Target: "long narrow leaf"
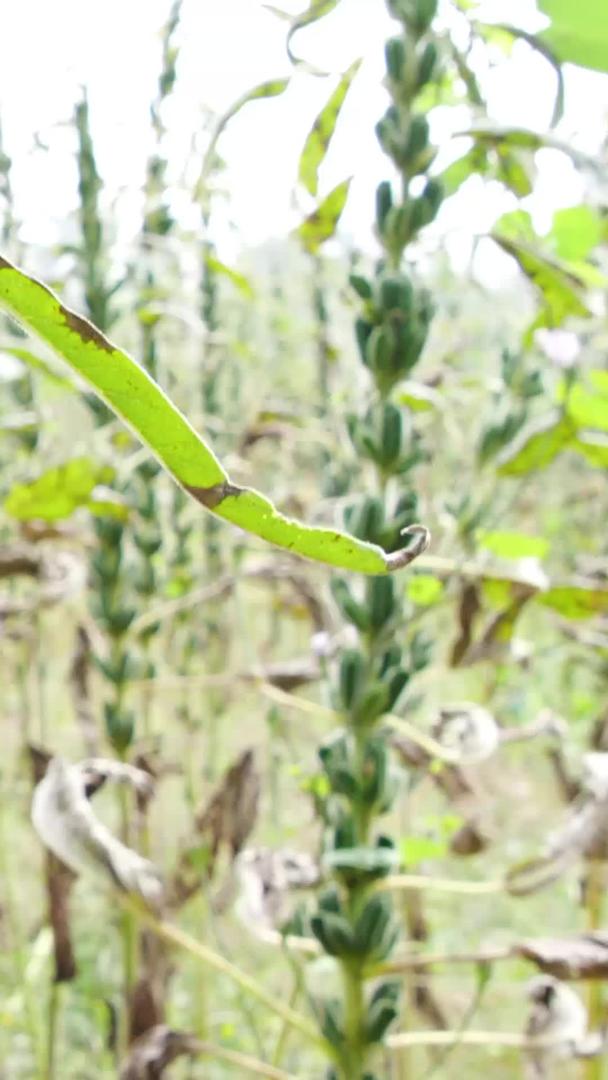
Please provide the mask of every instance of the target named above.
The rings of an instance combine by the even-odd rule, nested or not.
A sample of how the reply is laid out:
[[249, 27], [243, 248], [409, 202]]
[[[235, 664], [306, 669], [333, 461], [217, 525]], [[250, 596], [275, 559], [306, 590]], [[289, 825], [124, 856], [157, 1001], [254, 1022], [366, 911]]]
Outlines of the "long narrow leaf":
[[299, 164], [299, 179], [310, 194], [316, 197], [318, 189], [318, 170], [324, 159], [335, 130], [338, 118], [348, 91], [359, 69], [361, 61], [357, 60], [346, 71], [324, 107], [317, 117], [304, 145]]
[[333, 530], [306, 526], [279, 513], [268, 499], [256, 491], [234, 485], [213, 452], [145, 370], [126, 353], [116, 347], [88, 321], [66, 308], [50, 290], [0, 257], [0, 307], [55, 350], [133, 430], [184, 489], [212, 513], [271, 543], [313, 560], [363, 573], [382, 574], [406, 565], [424, 549], [428, 541], [427, 529], [415, 525], [409, 533], [414, 542], [403, 551], [387, 554], [380, 548]]

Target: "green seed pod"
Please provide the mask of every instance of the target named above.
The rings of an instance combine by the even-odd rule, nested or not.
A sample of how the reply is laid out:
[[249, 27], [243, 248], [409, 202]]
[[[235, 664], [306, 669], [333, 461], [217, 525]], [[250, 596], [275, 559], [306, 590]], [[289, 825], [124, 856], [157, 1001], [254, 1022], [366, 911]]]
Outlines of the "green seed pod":
[[357, 318], [355, 325], [355, 335], [361, 358], [364, 364], [368, 365], [367, 354], [367, 347], [370, 336], [374, 328], [372, 323], [365, 319], [361, 318]]
[[427, 182], [423, 195], [425, 200], [429, 206], [432, 214], [432, 221], [437, 213], [443, 199], [444, 193], [443, 186], [439, 180], [432, 178]]
[[323, 1003], [320, 1010], [320, 1026], [323, 1034], [330, 1044], [334, 1046], [337, 1050], [341, 1050], [343, 1046], [345, 1037], [343, 1028], [341, 1007], [338, 1002], [332, 999]]
[[390, 1026], [398, 1016], [398, 1009], [393, 1005], [382, 1002], [376, 1005], [368, 1011], [365, 1026], [365, 1041], [369, 1045], [381, 1042]]
[[145, 481], [149, 481], [154, 479], [161, 473], [161, 466], [154, 458], [150, 458], [139, 465], [137, 470], [140, 477]]
[[372, 287], [369, 281], [364, 277], [353, 273], [349, 278], [349, 282], [351, 286], [360, 298], [365, 301], [372, 299]]
[[404, 436], [402, 411], [396, 406], [389, 402], [384, 404], [382, 412], [380, 443], [380, 463], [384, 468], [388, 468], [396, 463], [401, 456], [403, 448], [403, 436]]
[[368, 366], [378, 375], [387, 375], [393, 371], [394, 355], [396, 342], [392, 327], [385, 324], [374, 328], [367, 344], [366, 352], [368, 360]]
[[342, 906], [340, 900], [340, 895], [336, 887], [332, 885], [320, 893], [318, 899], [319, 908], [324, 912], [338, 914], [342, 911]]
[[124, 529], [122, 523], [106, 516], [101, 518], [96, 518], [94, 524], [95, 533], [104, 545], [111, 546], [118, 545], [123, 535]]
[[410, 674], [403, 669], [398, 669], [388, 683], [388, 697], [387, 708], [392, 711], [396, 706], [405, 688], [408, 684], [410, 680]]
[[92, 559], [92, 566], [100, 581], [101, 588], [107, 587], [113, 589], [119, 571], [122, 558], [122, 552], [119, 546], [113, 547], [103, 546], [97, 550]]
[[424, 115], [415, 115], [411, 120], [404, 144], [404, 159], [411, 176], [410, 164], [417, 159], [420, 154], [427, 148], [429, 139], [429, 126], [428, 121]]
[[348, 524], [356, 537], [371, 542], [376, 542], [384, 526], [384, 509], [381, 500], [371, 496], [367, 496], [362, 500], [360, 505], [354, 509], [352, 515], [349, 515]]
[[396, 311], [407, 315], [411, 312], [414, 298], [414, 292], [410, 279], [404, 275], [389, 274], [382, 277], [379, 289], [379, 305], [386, 314]]
[[369, 617], [366, 608], [359, 604], [353, 596], [346, 582], [343, 578], [333, 578], [330, 585], [333, 597], [338, 607], [344, 618], [355, 626], [364, 633], [369, 628]]
[[132, 743], [134, 734], [134, 719], [133, 714], [122, 709], [111, 703], [105, 703], [104, 707], [105, 723], [107, 734], [112, 746], [119, 754], [124, 752]]
[[417, 63], [417, 68], [416, 89], [420, 89], [430, 82], [436, 73], [438, 65], [439, 55], [437, 47], [435, 43], [431, 41], [426, 44], [419, 57]]
[[362, 697], [367, 676], [366, 663], [362, 654], [354, 649], [347, 649], [342, 655], [340, 664], [339, 687], [341, 706], [347, 712], [355, 709]]
[[383, 234], [384, 225], [387, 215], [393, 204], [392, 197], [392, 190], [390, 182], [386, 181], [382, 181], [379, 185], [376, 192], [376, 222], [379, 234]]
[[310, 923], [312, 932], [327, 953], [331, 955], [340, 957], [352, 955], [354, 950], [353, 935], [350, 927], [345, 918], [338, 914], [324, 911], [312, 917]]
[[379, 682], [375, 682], [364, 692], [356, 708], [353, 712], [353, 720], [355, 724], [366, 727], [372, 725], [386, 710], [388, 698], [388, 688], [383, 684]]
[[413, 233], [412, 216], [416, 200], [411, 200], [405, 205], [392, 207], [386, 217], [382, 233], [382, 237], [388, 249], [399, 254], [409, 241]]
[[105, 615], [105, 620], [108, 631], [112, 636], [120, 636], [126, 632], [135, 617], [136, 613], [135, 609], [129, 608], [124, 608], [113, 611]]
[[363, 956], [370, 956], [381, 946], [391, 919], [391, 902], [385, 895], [375, 895], [368, 900], [359, 915], [353, 928], [352, 935], [356, 952]]
[[376, 738], [368, 740], [365, 757], [364, 770], [364, 781], [362, 785], [362, 797], [367, 805], [372, 805], [384, 801], [388, 771], [388, 751], [384, 740]]
[[403, 80], [403, 73], [405, 61], [405, 44], [402, 37], [394, 37], [387, 41], [385, 47], [385, 57], [387, 70], [390, 77], [395, 83], [400, 84]]
[[416, 0], [415, 7], [414, 24], [416, 30], [420, 36], [428, 30], [437, 12], [438, 0]]
[[370, 577], [366, 584], [366, 597], [371, 629], [376, 633], [384, 628], [394, 617], [398, 610], [398, 606], [396, 596], [395, 581], [392, 576]]

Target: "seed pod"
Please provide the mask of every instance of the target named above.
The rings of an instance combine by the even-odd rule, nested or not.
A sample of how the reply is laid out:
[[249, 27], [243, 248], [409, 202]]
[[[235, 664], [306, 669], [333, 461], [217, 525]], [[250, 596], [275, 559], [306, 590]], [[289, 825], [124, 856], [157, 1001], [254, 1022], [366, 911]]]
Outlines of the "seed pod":
[[401, 456], [403, 447], [403, 420], [402, 411], [396, 406], [389, 402], [383, 406], [380, 443], [380, 464], [386, 468], [394, 466]]
[[407, 315], [411, 312], [414, 298], [413, 288], [410, 279], [403, 274], [384, 275], [380, 282], [379, 295], [379, 305], [386, 314], [396, 311]]
[[369, 339], [373, 329], [373, 324], [367, 320], [362, 318], [357, 318], [355, 325], [355, 335], [361, 358], [364, 364], [368, 365], [367, 352], [367, 347]]
[[339, 683], [341, 704], [346, 712], [355, 709], [362, 696], [367, 676], [365, 659], [360, 652], [354, 649], [347, 649], [341, 657]]
[[353, 596], [346, 582], [343, 578], [334, 578], [331, 582], [331, 589], [333, 597], [343, 617], [349, 621], [361, 631], [364, 632], [369, 628], [369, 615], [367, 610], [363, 605], [359, 604]]
[[387, 214], [392, 207], [392, 190], [390, 182], [386, 181], [382, 181], [379, 185], [376, 192], [376, 222], [379, 234], [382, 235]]
[[365, 1026], [365, 1040], [368, 1045], [381, 1042], [390, 1026], [396, 1018], [398, 1014], [398, 1009], [393, 1005], [384, 1002], [380, 1002], [369, 1010]]
[[414, 25], [415, 29], [419, 35], [424, 34], [429, 28], [437, 12], [438, 0], [416, 0], [415, 6]]
[[384, 511], [382, 502], [375, 497], [369, 496], [362, 500], [359, 507], [354, 508], [353, 513], [348, 518], [348, 526], [358, 538], [372, 542], [376, 542], [384, 527]]
[[372, 295], [372, 288], [370, 282], [364, 277], [353, 273], [349, 278], [349, 282], [351, 286], [361, 299], [366, 301], [371, 299]]
[[418, 59], [417, 66], [416, 88], [420, 89], [430, 82], [436, 72], [439, 56], [437, 46], [431, 41], [426, 44]]
[[388, 688], [382, 683], [376, 682], [367, 688], [353, 712], [353, 720], [356, 725], [368, 726], [374, 723], [386, 710], [388, 698]]
[[368, 957], [375, 952], [382, 942], [391, 919], [391, 906], [390, 901], [386, 896], [376, 895], [367, 901], [357, 919], [353, 929], [354, 948], [359, 955]]
[[105, 703], [104, 708], [105, 724], [109, 740], [113, 748], [119, 753], [123, 753], [132, 743], [134, 734], [134, 718], [132, 713], [122, 709], [112, 703]]
[[405, 44], [402, 37], [394, 37], [387, 41], [385, 47], [385, 57], [387, 70], [391, 79], [398, 84], [402, 82], [405, 59]]
[[348, 956], [353, 954], [354, 948], [353, 936], [350, 926], [343, 916], [330, 912], [325, 911], [312, 917], [310, 921], [311, 930], [326, 952], [333, 956]]
[[397, 607], [394, 577], [389, 576], [371, 577], [366, 584], [366, 595], [371, 629], [375, 632], [380, 631], [396, 615]]
[[368, 366], [378, 375], [388, 376], [393, 370], [394, 356], [396, 342], [392, 327], [385, 324], [374, 328], [367, 344], [366, 352], [368, 360]]

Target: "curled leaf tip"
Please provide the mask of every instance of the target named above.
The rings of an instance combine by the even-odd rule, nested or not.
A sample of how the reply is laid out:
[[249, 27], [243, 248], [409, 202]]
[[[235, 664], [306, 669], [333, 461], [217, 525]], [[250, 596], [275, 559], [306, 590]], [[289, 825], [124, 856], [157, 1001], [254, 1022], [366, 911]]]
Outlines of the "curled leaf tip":
[[424, 526], [420, 524], [414, 524], [402, 530], [400, 535], [411, 538], [412, 542], [402, 550], [385, 555], [387, 569], [391, 571], [398, 570], [408, 565], [428, 548], [431, 538], [430, 531]]

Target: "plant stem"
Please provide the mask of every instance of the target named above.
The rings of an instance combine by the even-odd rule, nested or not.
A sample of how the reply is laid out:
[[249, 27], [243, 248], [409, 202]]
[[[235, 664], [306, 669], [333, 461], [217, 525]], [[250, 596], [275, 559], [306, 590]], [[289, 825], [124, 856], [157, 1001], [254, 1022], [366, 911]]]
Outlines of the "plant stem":
[[[606, 864], [599, 861], [589, 861], [585, 889], [585, 905], [587, 917], [587, 924], [589, 931], [596, 931], [601, 928], [606, 872]], [[591, 980], [588, 993], [588, 1005], [589, 1027], [591, 1031], [601, 1030], [604, 1024], [604, 1005], [602, 985], [601, 980]], [[584, 1065], [584, 1072], [585, 1080], [602, 1080], [604, 1073], [603, 1063], [604, 1055], [600, 1055], [589, 1059]]]
[[131, 898], [125, 896], [120, 898], [124, 907], [138, 920], [167, 942], [185, 950], [201, 962], [225, 975], [259, 1001], [267, 1008], [280, 1017], [293, 1028], [299, 1031], [326, 1053], [330, 1052], [324, 1039], [320, 1037], [312, 1023], [266, 991], [256, 980], [207, 946], [199, 942], [175, 926], [157, 918], [151, 913], [135, 903]]

